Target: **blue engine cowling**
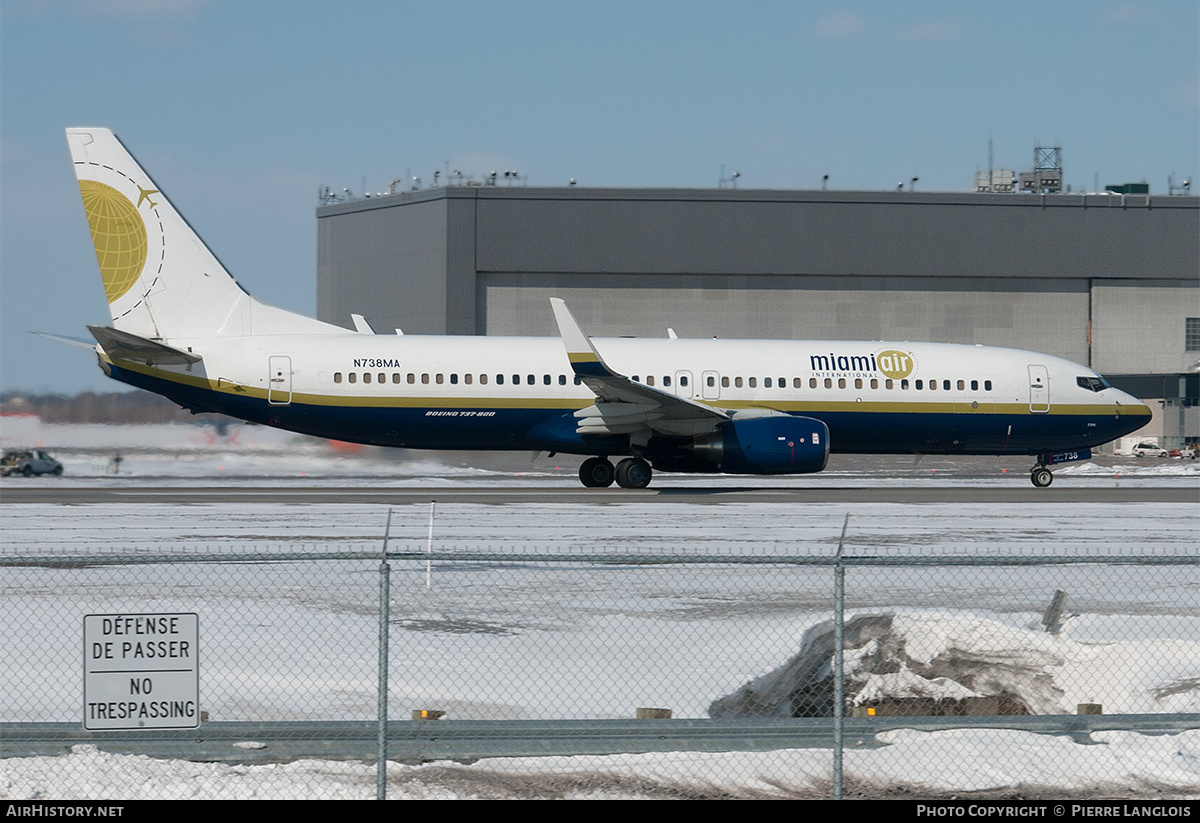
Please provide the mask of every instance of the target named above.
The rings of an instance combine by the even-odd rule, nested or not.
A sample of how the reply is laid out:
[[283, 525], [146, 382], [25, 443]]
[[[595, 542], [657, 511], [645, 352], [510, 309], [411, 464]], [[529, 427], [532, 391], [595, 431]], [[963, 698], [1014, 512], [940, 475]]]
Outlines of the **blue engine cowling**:
[[829, 433], [825, 423], [812, 418], [782, 415], [774, 415], [746, 420], [736, 420], [722, 424], [714, 433], [696, 438], [691, 451], [697, 460], [711, 464], [719, 471], [729, 473], [754, 474], [814, 473], [824, 469], [829, 453]]

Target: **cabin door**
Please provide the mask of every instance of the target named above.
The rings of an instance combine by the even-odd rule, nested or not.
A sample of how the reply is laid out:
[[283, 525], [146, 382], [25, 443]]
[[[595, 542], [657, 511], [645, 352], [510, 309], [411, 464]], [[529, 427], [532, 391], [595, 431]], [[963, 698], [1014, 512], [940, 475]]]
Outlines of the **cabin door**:
[[291, 401], [291, 394], [292, 374], [290, 356], [269, 356], [268, 401], [270, 405], [288, 405]]
[[1050, 410], [1049, 377], [1047, 367], [1038, 365], [1029, 365], [1028, 370], [1030, 386], [1030, 411], [1034, 413], [1046, 413]]

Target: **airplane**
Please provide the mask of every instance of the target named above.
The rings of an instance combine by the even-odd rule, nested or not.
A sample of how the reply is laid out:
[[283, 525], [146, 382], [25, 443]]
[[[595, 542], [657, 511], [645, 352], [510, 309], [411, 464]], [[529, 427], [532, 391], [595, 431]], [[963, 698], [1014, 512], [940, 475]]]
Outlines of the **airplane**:
[[140, 208], [143, 201], [149, 201], [151, 209], [155, 207], [159, 204], [149, 199], [149, 195], [158, 193], [158, 191], [154, 189], [144, 189], [138, 186], [139, 192], [139, 198], [135, 208], [141, 209]]
[[1056, 464], [1090, 458], [1092, 448], [1139, 429], [1151, 419], [1148, 407], [1089, 368], [1045, 353], [973, 345], [867, 341], [683, 339], [591, 339], [561, 299], [549, 300], [560, 337], [378, 335], [361, 315], [353, 316], [355, 331], [265, 305], [244, 291], [112, 132], [101, 128], [71, 128], [67, 136], [112, 318], [110, 326], [90, 326], [101, 369], [113, 379], [163, 395], [195, 413], [212, 412], [310, 435], [365, 444], [418, 449], [523, 450], [585, 455], [578, 477], [585, 487], [646, 488], [654, 471], [778, 475], [823, 471], [830, 453], [1032, 455], [1031, 480], [1036, 487], [1050, 486]]

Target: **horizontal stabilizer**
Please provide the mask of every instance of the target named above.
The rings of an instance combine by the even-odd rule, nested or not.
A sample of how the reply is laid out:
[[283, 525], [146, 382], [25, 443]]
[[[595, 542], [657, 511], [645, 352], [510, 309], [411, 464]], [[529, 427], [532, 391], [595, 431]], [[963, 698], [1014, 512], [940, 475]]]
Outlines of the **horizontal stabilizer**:
[[42, 332], [28, 332], [28, 333], [61, 343], [75, 347], [93, 350], [95, 344], [87, 340]]
[[191, 364], [203, 360], [200, 356], [126, 332], [107, 327], [88, 326], [89, 330], [110, 359], [143, 362], [149, 365], [176, 365]]

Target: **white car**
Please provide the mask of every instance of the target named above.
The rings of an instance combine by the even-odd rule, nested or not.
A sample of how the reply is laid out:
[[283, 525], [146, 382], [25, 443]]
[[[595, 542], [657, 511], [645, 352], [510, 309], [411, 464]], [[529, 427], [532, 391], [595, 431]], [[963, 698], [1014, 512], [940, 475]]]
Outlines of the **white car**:
[[1143, 443], [1134, 446], [1131, 452], [1132, 455], [1138, 457], [1148, 456], [1153, 457], [1160, 457], [1164, 458], [1169, 456], [1169, 452], [1165, 449], [1153, 444]]
[[28, 477], [38, 474], [52, 474], [59, 477], [63, 472], [63, 465], [43, 450], [29, 450], [27, 451], [11, 451], [4, 454], [2, 462], [2, 474], [6, 477], [12, 474], [18, 474]]

